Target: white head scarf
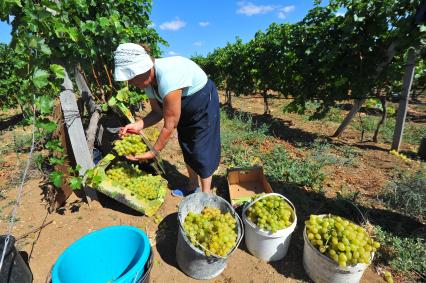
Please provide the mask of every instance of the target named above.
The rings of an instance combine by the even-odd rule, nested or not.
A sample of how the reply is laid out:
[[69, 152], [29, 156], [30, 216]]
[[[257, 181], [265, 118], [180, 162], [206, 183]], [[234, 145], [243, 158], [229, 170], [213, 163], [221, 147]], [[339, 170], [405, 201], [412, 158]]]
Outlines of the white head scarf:
[[114, 53], [115, 70], [114, 71], [114, 79], [117, 81], [127, 81], [133, 78], [138, 75], [142, 74], [150, 70], [153, 66], [153, 62], [150, 56], [143, 47], [137, 44], [131, 43], [125, 43], [119, 45]]

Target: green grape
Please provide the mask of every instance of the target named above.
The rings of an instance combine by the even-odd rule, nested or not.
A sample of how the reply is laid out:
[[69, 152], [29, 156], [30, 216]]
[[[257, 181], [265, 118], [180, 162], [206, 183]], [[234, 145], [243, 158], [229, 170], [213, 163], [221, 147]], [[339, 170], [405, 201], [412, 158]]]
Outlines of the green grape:
[[385, 271], [384, 275], [385, 277], [386, 282], [388, 283], [392, 283], [394, 282], [391, 274], [389, 271]]
[[143, 142], [140, 136], [136, 134], [130, 134], [125, 136], [124, 135], [123, 139], [115, 141], [114, 144], [115, 144], [114, 149], [117, 153], [119, 156], [136, 155], [140, 155], [146, 152], [147, 148], [147, 147]]
[[369, 264], [373, 253], [380, 247], [380, 244], [372, 239], [368, 234], [364, 228], [338, 216], [328, 215], [324, 217], [320, 217], [312, 214], [309, 219], [305, 221], [306, 227], [306, 232], [309, 240], [313, 246], [317, 247], [319, 251], [329, 257], [341, 267], [344, 267], [348, 265], [354, 265], [360, 263]]
[[153, 200], [158, 198], [158, 192], [162, 189], [168, 186], [164, 179], [160, 175], [156, 176], [142, 172], [137, 165], [130, 165], [124, 162], [119, 162], [112, 166], [106, 172], [107, 177], [117, 186], [130, 191], [132, 195], [138, 199], [142, 199]]
[[222, 214], [219, 209], [215, 208], [206, 207], [199, 215], [191, 212], [184, 218], [184, 229], [193, 244], [203, 250], [206, 256], [210, 256], [212, 253], [217, 255], [224, 256], [228, 254], [236, 244], [237, 237], [236, 220], [229, 212]]
[[[254, 200], [254, 204], [247, 210], [246, 215], [249, 221], [258, 226], [260, 229], [269, 231], [273, 233], [279, 230], [289, 227], [294, 221], [294, 214], [293, 210], [289, 204], [282, 198], [274, 195], [268, 196], [260, 200], [256, 200], [265, 194], [260, 194], [255, 196]], [[317, 239], [318, 231], [311, 231], [313, 239], [320, 240], [321, 238]]]

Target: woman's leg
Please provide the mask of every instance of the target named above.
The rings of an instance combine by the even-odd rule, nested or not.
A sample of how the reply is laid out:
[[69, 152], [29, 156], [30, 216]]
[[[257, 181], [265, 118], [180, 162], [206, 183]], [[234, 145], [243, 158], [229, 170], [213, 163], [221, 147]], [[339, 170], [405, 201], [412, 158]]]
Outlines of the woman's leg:
[[[186, 165], [189, 177], [188, 190], [191, 191], [197, 187], [199, 186], [199, 181], [197, 173], [187, 164]], [[202, 192], [212, 193], [211, 192], [211, 188], [212, 176], [210, 176], [206, 178], [200, 178], [201, 180], [201, 184]]]
[[189, 179], [187, 190], [190, 191], [194, 190], [195, 188], [199, 187], [199, 182], [197, 173], [187, 164], [186, 165], [188, 173]]
[[200, 178], [201, 180], [201, 184], [202, 192], [210, 193], [212, 192], [211, 189], [212, 176], [210, 176], [206, 178]]

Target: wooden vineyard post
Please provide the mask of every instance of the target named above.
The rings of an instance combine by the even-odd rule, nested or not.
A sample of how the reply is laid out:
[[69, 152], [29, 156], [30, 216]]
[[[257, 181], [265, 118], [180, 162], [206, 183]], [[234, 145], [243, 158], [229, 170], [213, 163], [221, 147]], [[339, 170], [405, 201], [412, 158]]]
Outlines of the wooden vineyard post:
[[353, 106], [350, 111], [341, 124], [333, 135], [332, 137], [337, 137], [341, 135], [345, 129], [349, 124], [352, 119], [361, 108], [363, 104], [365, 101], [365, 99], [355, 99]]
[[98, 128], [98, 124], [101, 117], [101, 108], [95, 103], [91, 92], [85, 80], [80, 72], [76, 66], [75, 71], [76, 83], [90, 116], [90, 120], [88, 128], [87, 127], [86, 137], [88, 148], [91, 156], [93, 159], [93, 152], [96, 135]]
[[405, 121], [407, 113], [409, 99], [409, 95], [414, 75], [415, 65], [415, 49], [411, 47], [408, 51], [406, 69], [403, 81], [403, 87], [397, 112], [396, 122], [391, 149], [392, 150], [400, 151], [399, 150], [402, 140], [404, 127], [405, 127]]
[[[62, 147], [64, 148], [64, 152], [65, 156], [69, 156], [70, 150], [70, 146], [69, 141], [66, 136], [66, 134], [63, 117], [62, 110], [60, 104], [56, 104], [54, 110], [54, 119], [57, 123], [57, 129], [54, 135], [54, 138], [58, 138], [61, 142]], [[50, 204], [51, 209], [55, 210], [61, 207], [72, 193], [73, 191], [67, 182], [62, 182], [61, 187], [59, 188], [55, 188], [54, 198]], [[67, 170], [71, 165], [69, 158], [65, 158], [64, 163], [55, 165], [55, 170], [67, 174]], [[55, 156], [62, 153], [53, 152], [54, 157]]]
[[[89, 151], [81, 119], [73, 89], [72, 83], [68, 76], [66, 71], [63, 86], [64, 90], [60, 94], [60, 99], [66, 130], [72, 149], [73, 155], [77, 164], [81, 166], [79, 172], [81, 176], [89, 169], [93, 168], [94, 164]], [[95, 191], [87, 187], [84, 187], [85, 194], [89, 205], [92, 200], [97, 200], [97, 196]]]
[[418, 151], [418, 155], [420, 158], [421, 159], [426, 161], [426, 136], [422, 138]]

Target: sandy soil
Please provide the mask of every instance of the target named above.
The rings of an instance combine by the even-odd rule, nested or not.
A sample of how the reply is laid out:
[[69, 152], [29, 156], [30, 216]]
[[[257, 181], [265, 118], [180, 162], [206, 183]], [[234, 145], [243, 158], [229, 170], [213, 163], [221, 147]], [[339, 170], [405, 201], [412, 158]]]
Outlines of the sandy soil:
[[[176, 213], [179, 200], [168, 193], [164, 204], [157, 213], [162, 219], [159, 224], [154, 223], [154, 217], [148, 218], [106, 197], [100, 197], [102, 207], [91, 208], [77, 196], [72, 195], [63, 210], [49, 214], [43, 201], [42, 178], [34, 167], [25, 186], [25, 193], [18, 211], [18, 219], [12, 234], [17, 237], [50, 221], [54, 221], [39, 232], [33, 233], [18, 241], [16, 245], [28, 261], [36, 283], [45, 281], [50, 269], [63, 250], [79, 238], [95, 230], [112, 225], [131, 225], [142, 229], [147, 232], [154, 250], [154, 263], [151, 275], [151, 282], [196, 282], [177, 268], [175, 257], [176, 253], [177, 225]], [[288, 194], [300, 212], [298, 228], [295, 232], [287, 255], [283, 260], [272, 263], [266, 263], [249, 254], [243, 241], [239, 248], [229, 259], [228, 266], [222, 274], [208, 282], [311, 282], [303, 269], [302, 261], [303, 243], [301, 235], [303, 223], [303, 217], [309, 213], [307, 206], [320, 206], [324, 200], [308, 191], [297, 191], [285, 188], [281, 191]], [[403, 163], [399, 158], [387, 153], [388, 145], [364, 143], [360, 144], [356, 141], [359, 133], [353, 130], [348, 130], [341, 139], [332, 139], [333, 143], [353, 146], [361, 149], [358, 158], [357, 166], [333, 166], [327, 169], [329, 173], [325, 183], [326, 196], [332, 196], [344, 186], [351, 191], [359, 191], [364, 199], [372, 198], [388, 179], [395, 165], [409, 167], [413, 165]], [[277, 141], [284, 143], [289, 151], [300, 157], [307, 154], [296, 147], [296, 143], [301, 140], [310, 141], [318, 137], [329, 137], [337, 125], [332, 123], [307, 122], [292, 114], [282, 114], [278, 107], [279, 101], [272, 101], [273, 120], [268, 122], [282, 125], [275, 130]], [[0, 211], [1, 217], [0, 227], [1, 231], [7, 231], [6, 217], [11, 211], [17, 191], [17, 185], [22, 164], [27, 155], [23, 152], [18, 156], [14, 153], [2, 154], [0, 173]], [[185, 168], [176, 137], [172, 138], [162, 156], [165, 162], [170, 188], [184, 185], [186, 180]], [[234, 108], [257, 115], [263, 112], [262, 98], [234, 99]], [[361, 282], [385, 282], [371, 266], [365, 273]], [[222, 165], [213, 183], [218, 192], [225, 190], [223, 173], [225, 169]], [[10, 131], [3, 131], [1, 138], [3, 144], [10, 140]]]

